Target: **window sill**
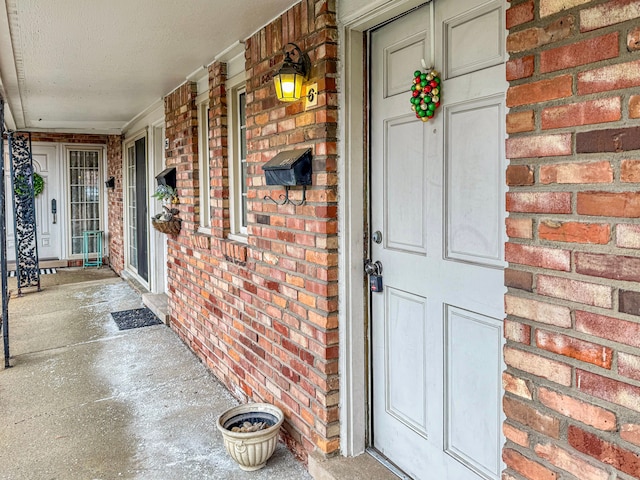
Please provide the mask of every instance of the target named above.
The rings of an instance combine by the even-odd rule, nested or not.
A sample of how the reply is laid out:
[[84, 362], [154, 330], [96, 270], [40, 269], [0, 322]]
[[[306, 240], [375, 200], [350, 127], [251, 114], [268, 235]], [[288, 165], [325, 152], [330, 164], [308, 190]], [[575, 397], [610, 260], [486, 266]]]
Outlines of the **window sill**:
[[243, 234], [229, 234], [228, 236], [228, 240], [231, 241], [244, 244], [247, 245], [248, 243], [248, 236]]

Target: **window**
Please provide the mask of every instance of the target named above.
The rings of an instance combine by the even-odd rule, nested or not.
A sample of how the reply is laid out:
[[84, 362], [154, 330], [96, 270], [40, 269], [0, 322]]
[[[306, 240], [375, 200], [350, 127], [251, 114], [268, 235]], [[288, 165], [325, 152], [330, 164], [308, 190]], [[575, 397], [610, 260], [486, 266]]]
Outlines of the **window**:
[[[100, 164], [101, 152], [97, 150], [69, 150], [70, 215], [71, 245], [71, 254], [83, 254], [83, 231], [101, 230], [100, 207]], [[90, 244], [89, 251], [96, 251], [96, 245]], [[96, 242], [95, 238], [91, 241]]]
[[247, 163], [246, 159], [247, 153], [246, 118], [246, 91], [243, 85], [236, 85], [229, 90], [228, 104], [229, 108], [229, 168], [231, 175], [230, 187], [231, 205], [231, 232], [236, 235], [247, 236]]
[[211, 214], [210, 185], [211, 181], [210, 174], [210, 161], [209, 138], [210, 127], [209, 118], [209, 106], [208, 91], [198, 98], [198, 141], [199, 163], [200, 207], [200, 228], [211, 228]]
[[137, 219], [136, 184], [136, 167], [135, 146], [130, 144], [127, 148], [126, 169], [127, 187], [127, 220], [129, 257], [129, 264], [136, 269], [138, 265], [137, 244]]
[[125, 246], [127, 254], [125, 260], [127, 269], [133, 272], [144, 282], [148, 282], [149, 265], [148, 204], [150, 197], [147, 192], [147, 137], [143, 134], [132, 140], [127, 142], [125, 146], [126, 156], [124, 163], [125, 169], [123, 178], [125, 218]]

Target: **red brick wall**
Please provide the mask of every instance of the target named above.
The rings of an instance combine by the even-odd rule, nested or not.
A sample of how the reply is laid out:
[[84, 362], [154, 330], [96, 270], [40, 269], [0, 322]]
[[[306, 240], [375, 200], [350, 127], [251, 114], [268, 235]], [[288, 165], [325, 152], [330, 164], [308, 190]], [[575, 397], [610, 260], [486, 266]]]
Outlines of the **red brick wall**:
[[122, 138], [118, 135], [109, 135], [107, 141], [107, 169], [105, 181], [112, 177], [115, 179], [115, 189], [107, 189], [108, 213], [108, 224], [109, 264], [114, 271], [119, 274], [124, 270], [124, 230], [123, 219], [124, 215], [123, 196], [123, 175]]
[[48, 142], [63, 143], [86, 144], [107, 144], [108, 135], [90, 134], [64, 133], [33, 132], [31, 135], [33, 142]]
[[582, 480], [609, 479], [614, 471], [619, 478], [640, 478], [640, 262], [640, 107], [640, 0], [587, 1], [583, 0], [549, 1], [513, 0], [507, 13], [509, 61], [507, 67], [508, 89], [507, 146], [509, 184], [506, 257], [509, 265], [504, 278], [509, 289], [506, 296], [505, 349], [504, 400], [506, 444], [503, 455], [508, 469], [504, 479], [551, 479], [578, 478]]
[[[210, 120], [212, 227], [210, 236], [197, 232], [199, 210], [198, 205], [197, 122], [194, 85], [184, 85], [165, 99], [168, 142], [167, 164], [177, 166], [181, 216], [184, 220], [181, 234], [169, 243], [169, 294], [172, 327], [237, 397], [243, 400], [268, 401], [280, 406], [286, 413], [285, 439], [301, 458], [314, 449], [328, 454], [338, 449], [337, 213], [336, 172], [337, 99], [335, 74], [337, 65], [337, 34], [334, 2], [323, 0], [303, 0], [246, 41], [248, 168], [248, 244], [229, 240], [228, 167], [226, 136], [225, 65], [215, 64], [210, 67]], [[265, 187], [262, 165], [280, 151], [310, 146], [313, 151], [313, 183], [304, 206], [278, 206], [262, 199], [266, 194], [277, 198], [283, 189]], [[319, 107], [305, 112], [303, 101], [290, 104], [278, 103], [271, 78], [283, 61], [282, 46], [293, 41], [310, 56], [313, 66], [310, 81], [319, 83]], [[300, 191], [293, 191], [292, 198], [299, 199]]]

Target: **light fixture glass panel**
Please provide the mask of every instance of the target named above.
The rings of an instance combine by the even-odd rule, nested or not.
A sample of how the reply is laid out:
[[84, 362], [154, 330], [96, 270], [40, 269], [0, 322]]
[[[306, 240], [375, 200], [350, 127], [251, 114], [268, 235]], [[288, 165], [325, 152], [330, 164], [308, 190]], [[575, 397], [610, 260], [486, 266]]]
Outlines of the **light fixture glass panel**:
[[300, 99], [302, 95], [302, 87], [304, 79], [302, 75], [295, 73], [286, 73], [280, 73], [274, 76], [274, 82], [278, 99], [282, 101], [289, 102], [295, 101]]

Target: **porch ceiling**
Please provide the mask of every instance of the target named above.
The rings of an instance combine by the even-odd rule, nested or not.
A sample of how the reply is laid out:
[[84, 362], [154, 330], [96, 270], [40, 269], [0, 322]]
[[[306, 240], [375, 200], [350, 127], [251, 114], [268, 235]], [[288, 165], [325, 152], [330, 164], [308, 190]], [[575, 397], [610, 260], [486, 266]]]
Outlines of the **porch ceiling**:
[[0, 0], [0, 90], [6, 101], [5, 117], [9, 128], [18, 129], [104, 133], [120, 133], [123, 127], [136, 116], [184, 81], [189, 74], [213, 61], [214, 57], [238, 40], [243, 40], [296, 2], [292, 0], [107, 0]]

